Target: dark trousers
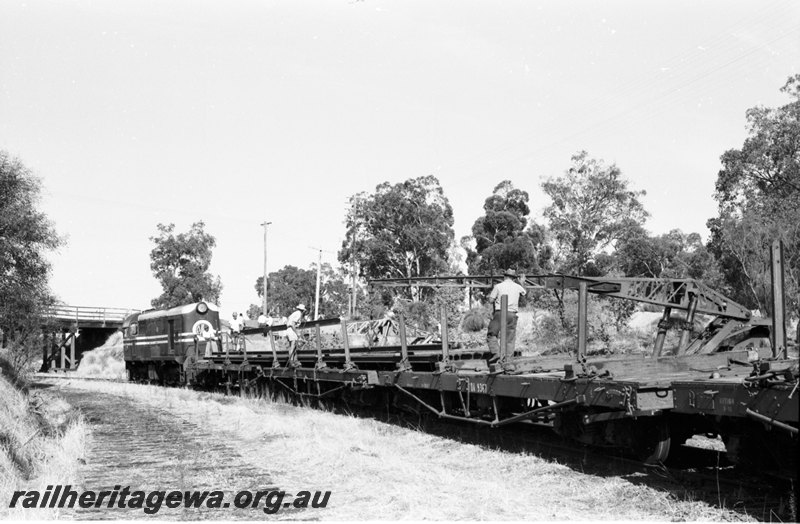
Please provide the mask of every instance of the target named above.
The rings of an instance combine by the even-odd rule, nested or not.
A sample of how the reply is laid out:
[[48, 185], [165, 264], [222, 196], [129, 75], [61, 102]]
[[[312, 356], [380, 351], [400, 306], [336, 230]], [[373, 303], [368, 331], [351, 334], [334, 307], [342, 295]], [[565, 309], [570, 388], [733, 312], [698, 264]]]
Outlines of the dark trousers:
[[[490, 351], [496, 356], [501, 357], [499, 335], [500, 337], [500, 311], [496, 311], [492, 319], [489, 324], [487, 332], [487, 341]], [[516, 329], [518, 319], [516, 312], [507, 312], [506, 327], [506, 355], [509, 357], [514, 356]]]

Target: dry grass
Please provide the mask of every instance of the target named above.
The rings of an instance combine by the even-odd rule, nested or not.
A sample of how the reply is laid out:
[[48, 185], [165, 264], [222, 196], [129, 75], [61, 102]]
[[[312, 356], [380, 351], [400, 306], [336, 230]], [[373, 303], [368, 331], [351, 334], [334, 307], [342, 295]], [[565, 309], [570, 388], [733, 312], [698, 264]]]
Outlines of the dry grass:
[[39, 490], [43, 493], [47, 485], [76, 483], [78, 460], [83, 457], [85, 448], [86, 427], [82, 419], [62, 400], [51, 394], [41, 391], [27, 392], [11, 385], [8, 374], [0, 373], [0, 518], [17, 520], [51, 518], [57, 516], [57, 510], [37, 510], [7, 507], [15, 490]]
[[125, 365], [123, 355], [123, 339], [122, 332], [118, 331], [109, 336], [109, 337], [103, 345], [90, 351], [84, 352], [81, 358], [80, 363], [75, 373], [78, 376], [104, 378], [126, 378]]
[[[243, 456], [269, 470], [277, 485], [291, 493], [304, 489], [333, 491], [328, 508], [296, 516], [277, 514], [282, 518], [320, 518], [326, 520], [564, 520], [743, 520], [739, 514], [698, 502], [678, 500], [671, 494], [637, 482], [638, 478], [596, 477], [532, 455], [491, 450], [379, 422], [261, 400], [242, 399], [192, 391], [110, 383], [82, 382], [80, 387], [106, 394], [126, 395], [156, 408], [169, 410], [172, 415], [203, 426], [235, 446]], [[232, 478], [230, 489], [237, 489], [246, 482]]]
[[726, 448], [722, 438], [718, 436], [694, 435], [685, 442], [685, 445], [703, 449], [709, 449], [725, 453]]

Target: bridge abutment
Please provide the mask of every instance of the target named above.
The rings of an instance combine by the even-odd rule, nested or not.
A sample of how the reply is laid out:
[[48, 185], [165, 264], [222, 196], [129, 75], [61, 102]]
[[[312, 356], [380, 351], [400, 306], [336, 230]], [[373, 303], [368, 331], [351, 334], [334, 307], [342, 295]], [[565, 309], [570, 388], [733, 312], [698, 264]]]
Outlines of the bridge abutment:
[[109, 336], [120, 329], [126, 316], [139, 310], [116, 308], [102, 308], [78, 306], [56, 306], [50, 310], [48, 317], [48, 325], [43, 327], [42, 336], [42, 364], [40, 372], [76, 370], [84, 353], [103, 345]]

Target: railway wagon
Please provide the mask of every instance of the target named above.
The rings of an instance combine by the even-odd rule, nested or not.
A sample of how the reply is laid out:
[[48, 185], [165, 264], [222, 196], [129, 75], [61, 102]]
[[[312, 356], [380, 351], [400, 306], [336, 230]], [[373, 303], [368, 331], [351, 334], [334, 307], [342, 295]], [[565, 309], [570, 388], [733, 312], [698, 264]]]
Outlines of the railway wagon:
[[[402, 315], [398, 318], [400, 345], [365, 348], [349, 346], [347, 322], [341, 322], [342, 347], [328, 349], [312, 335], [299, 354], [300, 367], [289, 365], [287, 351], [275, 345], [269, 351], [219, 352], [193, 363], [193, 375], [199, 383], [259, 394], [284, 395], [312, 402], [343, 401], [349, 405], [394, 408], [492, 428], [524, 423], [550, 426], [559, 435], [591, 445], [622, 448], [648, 464], [660, 462], [692, 435], [713, 433], [722, 437], [732, 460], [795, 476], [797, 461], [798, 409], [798, 359], [787, 357], [785, 343], [776, 343], [770, 320], [752, 318], [749, 311], [728, 298], [691, 279], [625, 279], [545, 275], [528, 277], [525, 285], [532, 289], [574, 290], [579, 292], [578, 337], [574, 353], [545, 356], [505, 356], [493, 363], [487, 348], [463, 349], [449, 339], [445, 328], [439, 340], [414, 347], [405, 341]], [[663, 306], [663, 315], [649, 353], [610, 358], [586, 353], [586, 302], [588, 293]], [[490, 287], [494, 280], [482, 277], [440, 277], [414, 281], [413, 285]], [[664, 343], [669, 329], [678, 329], [680, 341], [673, 348]], [[701, 313], [713, 319], [696, 333], [693, 318]], [[672, 311], [684, 311], [685, 319], [675, 323]], [[399, 281], [380, 281], [373, 285], [406, 285]], [[317, 330], [313, 322], [306, 325], [308, 331]]]
[[220, 329], [219, 309], [216, 305], [206, 302], [198, 302], [161, 310], [155, 309], [133, 314], [125, 318], [121, 329], [123, 333], [123, 351], [128, 379], [134, 381], [146, 380], [169, 384], [182, 384], [186, 382], [186, 371], [194, 361], [201, 346], [197, 342], [203, 339], [203, 332], [207, 329], [217, 334]]
[[[282, 395], [312, 403], [343, 402], [347, 404], [432, 414], [440, 418], [493, 428], [510, 425], [545, 424], [558, 434], [586, 444], [622, 448], [646, 463], [665, 462], [672, 450], [693, 435], [711, 433], [721, 436], [732, 460], [796, 477], [798, 426], [798, 358], [789, 356], [782, 319], [753, 319], [749, 310], [695, 280], [533, 275], [522, 284], [531, 289], [578, 292], [577, 339], [573, 352], [546, 356], [521, 356], [505, 353], [496, 363], [486, 347], [465, 349], [449, 339], [444, 317], [439, 339], [416, 345], [408, 343], [403, 315], [396, 321], [399, 344], [351, 348], [348, 321], [340, 321], [341, 346], [323, 347], [320, 322], [305, 323], [298, 362], [290, 362], [287, 349], [274, 340], [283, 325], [245, 333], [264, 340], [254, 352], [245, 345], [217, 344], [216, 351], [199, 352], [194, 333], [206, 318], [218, 321], [211, 310], [201, 314], [196, 304], [170, 310], [146, 312], [130, 318], [126, 349], [126, 362], [132, 379], [199, 385], [261, 395]], [[590, 294], [662, 307], [662, 318], [648, 353], [615, 357], [587, 354], [587, 301]], [[491, 288], [498, 277], [462, 276], [373, 281], [371, 285]], [[668, 347], [668, 330], [678, 329], [677, 345]], [[695, 329], [698, 314], [712, 318], [701, 330]], [[505, 322], [501, 320], [500, 346], [505, 348]], [[775, 317], [784, 315], [779, 300], [775, 299]]]

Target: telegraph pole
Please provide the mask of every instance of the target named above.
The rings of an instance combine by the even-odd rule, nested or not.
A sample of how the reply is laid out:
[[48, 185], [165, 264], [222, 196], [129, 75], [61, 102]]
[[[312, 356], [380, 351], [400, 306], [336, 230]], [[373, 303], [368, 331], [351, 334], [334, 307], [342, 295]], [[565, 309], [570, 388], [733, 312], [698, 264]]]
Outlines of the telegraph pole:
[[357, 275], [356, 256], [356, 230], [353, 230], [353, 236], [351, 256], [352, 266], [351, 296], [350, 304], [351, 308], [350, 315], [352, 319], [355, 315], [357, 306], [357, 300], [356, 281]]
[[316, 279], [315, 309], [315, 320], [320, 318], [319, 312], [320, 294], [321, 266], [322, 250], [320, 248], [318, 251], [318, 263]]
[[268, 315], [267, 304], [268, 304], [267, 295], [267, 281], [268, 277], [267, 268], [267, 227], [272, 223], [267, 221], [266, 221], [261, 224], [264, 229], [264, 252], [263, 275], [263, 308], [262, 312], [264, 315]]
[[[314, 315], [314, 319], [317, 320], [320, 318], [319, 309], [320, 300], [321, 282], [321, 274], [322, 256], [323, 250], [318, 247], [308, 246], [312, 249], [318, 251], [318, 259], [316, 281], [315, 306]], [[325, 251], [328, 253], [333, 253], [330, 251]]]

